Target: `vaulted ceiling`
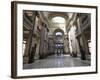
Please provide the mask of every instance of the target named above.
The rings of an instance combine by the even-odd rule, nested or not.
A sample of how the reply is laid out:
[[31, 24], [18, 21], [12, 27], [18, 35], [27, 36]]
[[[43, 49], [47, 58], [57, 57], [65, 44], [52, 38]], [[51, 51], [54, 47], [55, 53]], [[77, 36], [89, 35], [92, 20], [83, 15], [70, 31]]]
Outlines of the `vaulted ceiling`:
[[[62, 29], [64, 32], [65, 34], [67, 26], [69, 22], [73, 15], [73, 13], [61, 12], [40, 12], [43, 14], [47, 21], [49, 25], [49, 29], [51, 30], [49, 33], [49, 35], [52, 35], [55, 30], [58, 29]], [[59, 28], [59, 24], [54, 23], [52, 20], [54, 17], [61, 17], [65, 19], [65, 24], [62, 24]], [[59, 21], [59, 23], [60, 23], [60, 22]], [[65, 25], [65, 26], [64, 27], [64, 25]]]

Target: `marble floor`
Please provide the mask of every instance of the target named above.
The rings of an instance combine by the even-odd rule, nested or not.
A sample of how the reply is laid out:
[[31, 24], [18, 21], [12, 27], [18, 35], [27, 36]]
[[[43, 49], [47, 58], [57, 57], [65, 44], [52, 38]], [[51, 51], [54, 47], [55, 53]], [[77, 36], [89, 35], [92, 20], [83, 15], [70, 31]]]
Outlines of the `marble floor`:
[[23, 69], [33, 69], [46, 68], [55, 68], [68, 67], [75, 67], [86, 66], [90, 66], [90, 61], [82, 60], [79, 58], [74, 58], [69, 55], [63, 55], [63, 54], [58, 56], [58, 55], [55, 54], [55, 55], [48, 56], [46, 59], [36, 60], [34, 60], [36, 61], [31, 64], [25, 64], [23, 65]]

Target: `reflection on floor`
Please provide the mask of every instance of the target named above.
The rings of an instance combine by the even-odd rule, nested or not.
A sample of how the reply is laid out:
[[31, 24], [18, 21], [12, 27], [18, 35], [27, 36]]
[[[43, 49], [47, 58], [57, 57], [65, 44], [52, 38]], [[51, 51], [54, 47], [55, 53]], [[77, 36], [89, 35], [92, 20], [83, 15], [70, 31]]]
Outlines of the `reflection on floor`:
[[90, 66], [90, 62], [82, 60], [79, 58], [74, 58], [69, 55], [58, 55], [60, 56], [56, 55], [51, 55], [53, 56], [50, 56], [45, 59], [39, 60], [35, 60], [35, 62], [31, 64], [24, 64], [23, 68], [26, 69], [34, 69], [38, 68], [36, 69], [43, 68], [55, 68], [68, 67], [75, 67], [86, 66]]

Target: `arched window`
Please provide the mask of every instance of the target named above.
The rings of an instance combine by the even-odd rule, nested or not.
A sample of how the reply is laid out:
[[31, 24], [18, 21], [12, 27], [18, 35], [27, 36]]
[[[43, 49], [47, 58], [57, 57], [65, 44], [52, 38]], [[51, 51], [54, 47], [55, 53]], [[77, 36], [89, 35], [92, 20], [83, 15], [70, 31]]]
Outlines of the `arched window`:
[[62, 36], [63, 35], [62, 32], [56, 32], [55, 36], [56, 35], [57, 36], [58, 35]]

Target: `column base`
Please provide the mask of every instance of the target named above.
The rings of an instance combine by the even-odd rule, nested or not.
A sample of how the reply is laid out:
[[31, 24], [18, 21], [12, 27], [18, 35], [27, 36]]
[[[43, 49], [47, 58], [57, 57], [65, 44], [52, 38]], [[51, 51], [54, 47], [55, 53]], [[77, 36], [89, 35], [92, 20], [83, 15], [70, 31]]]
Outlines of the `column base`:
[[44, 55], [40, 55], [39, 58], [40, 59], [44, 59]]
[[27, 56], [23, 56], [23, 64], [28, 64], [29, 57]]
[[47, 57], [48, 56], [43, 53], [43, 55], [41, 55], [40, 54], [39, 59], [43, 59]]
[[85, 55], [81, 55], [81, 60], [86, 60], [86, 59]]
[[73, 52], [72, 53], [72, 57], [77, 57], [77, 54]]

